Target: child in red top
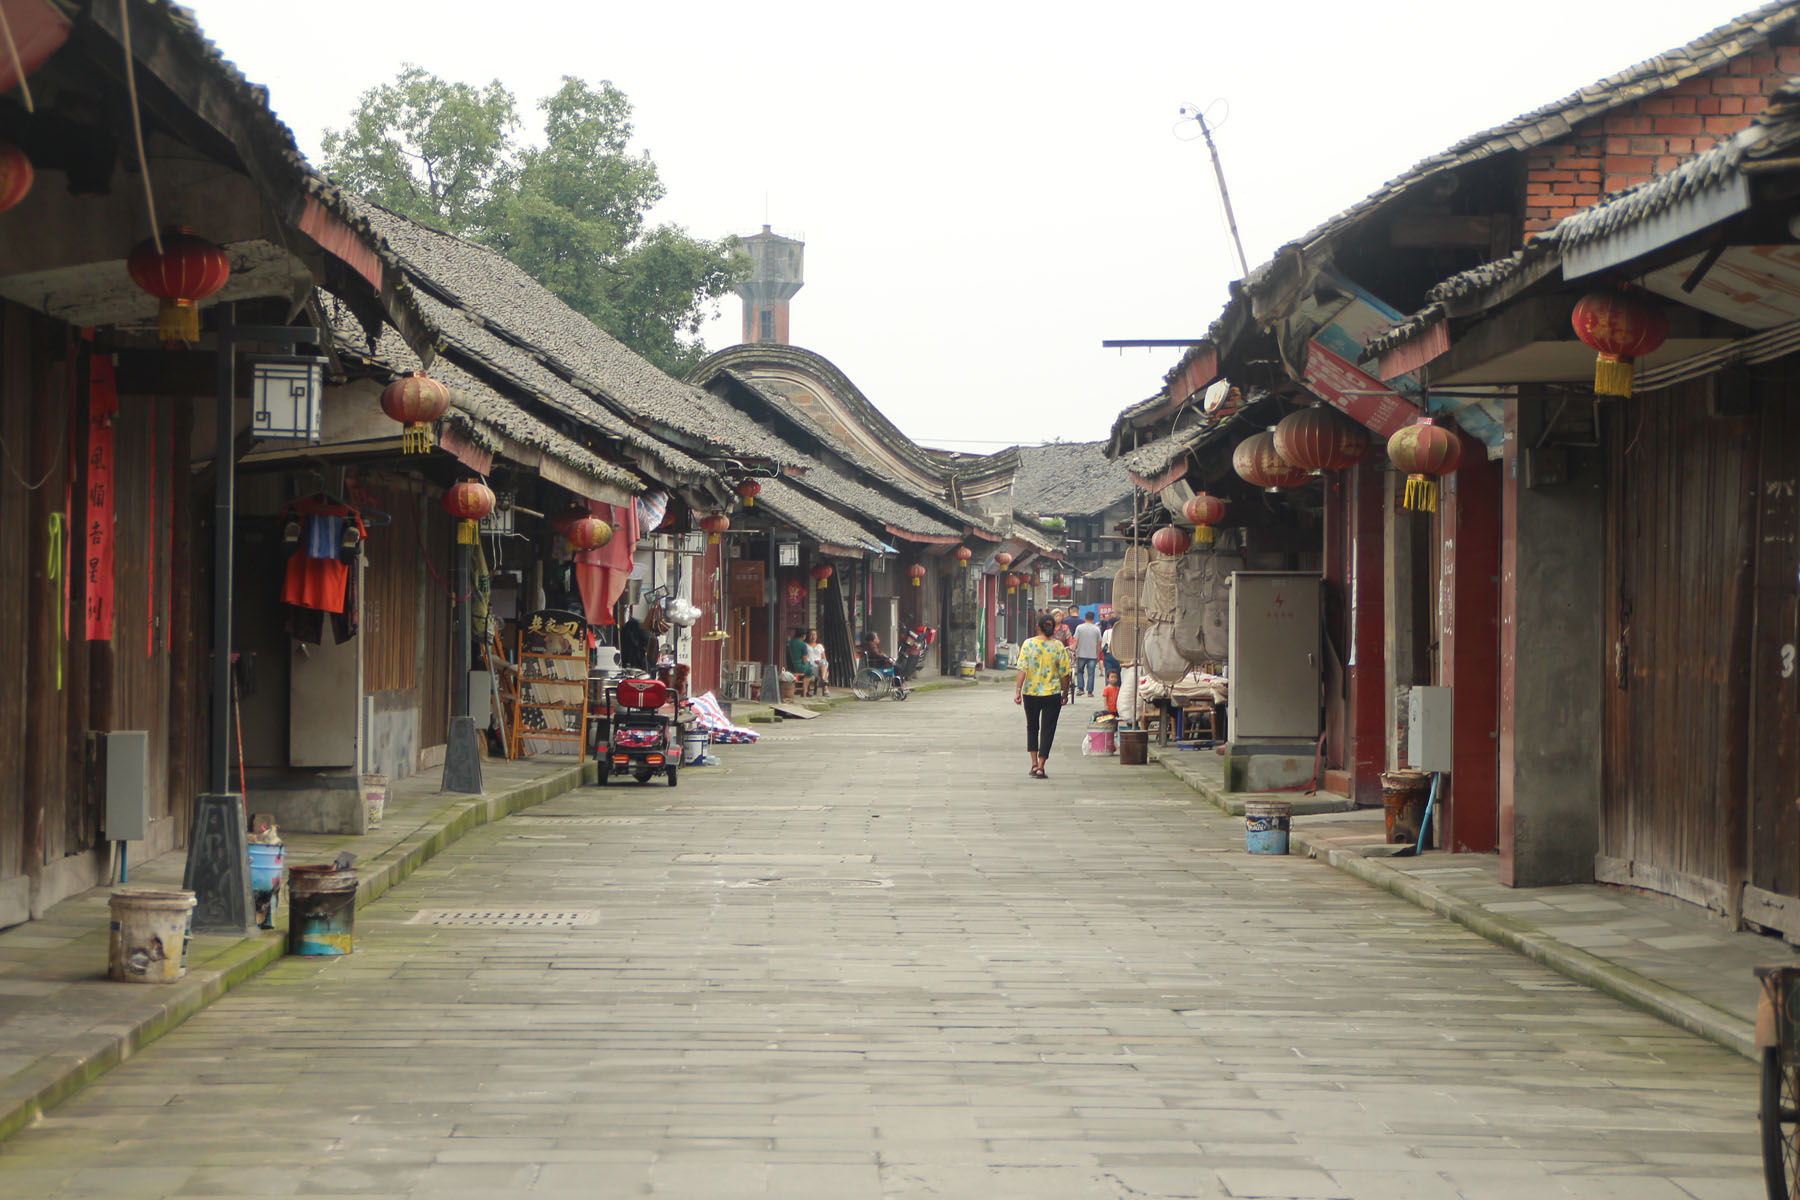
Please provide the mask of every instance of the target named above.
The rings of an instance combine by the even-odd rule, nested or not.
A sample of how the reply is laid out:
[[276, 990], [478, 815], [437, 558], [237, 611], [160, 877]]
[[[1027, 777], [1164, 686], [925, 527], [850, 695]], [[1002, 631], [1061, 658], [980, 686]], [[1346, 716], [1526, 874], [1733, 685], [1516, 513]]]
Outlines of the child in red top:
[[1106, 711], [1116, 716], [1118, 699], [1120, 690], [1118, 672], [1109, 672], [1107, 679], [1107, 684], [1102, 693]]

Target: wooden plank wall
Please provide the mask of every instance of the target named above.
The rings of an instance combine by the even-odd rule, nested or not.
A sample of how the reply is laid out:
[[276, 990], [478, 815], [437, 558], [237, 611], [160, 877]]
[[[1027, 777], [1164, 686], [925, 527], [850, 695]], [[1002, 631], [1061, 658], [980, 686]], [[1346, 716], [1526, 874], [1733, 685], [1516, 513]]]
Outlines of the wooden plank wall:
[[[0, 881], [25, 874], [27, 865], [23, 844], [25, 801], [26, 678], [28, 641], [26, 619], [28, 531], [23, 521], [0, 520], [0, 576], [16, 583], [0, 589]], [[0, 305], [0, 437], [7, 463], [0, 471], [0, 514], [26, 513], [29, 497], [21, 478], [28, 464], [22, 456], [30, 444], [31, 406], [28, 316], [24, 310], [10, 304]]]
[[1597, 875], [1735, 912], [1733, 876], [1742, 866], [1745, 798], [1730, 776], [1744, 764], [1748, 679], [1744, 669], [1748, 577], [1743, 567], [1755, 550], [1745, 518], [1756, 480], [1754, 421], [1711, 416], [1711, 380], [1704, 380], [1612, 405], [1607, 431], [1612, 471], [1608, 530], [1607, 645], [1611, 671], [1605, 720], [1604, 775]]
[[454, 578], [454, 531], [456, 522], [442, 510], [435, 495], [424, 500], [424, 518], [421, 529], [424, 551], [420, 556], [424, 577], [421, 587], [425, 632], [425, 645], [420, 714], [420, 746], [427, 749], [447, 744], [453, 615], [451, 584]]
[[1800, 578], [1800, 413], [1793, 383], [1766, 383], [1761, 405], [1759, 510], [1757, 516], [1754, 646], [1752, 652], [1753, 772], [1751, 782], [1753, 805], [1750, 823], [1750, 884], [1788, 898], [1800, 897], [1800, 816], [1795, 807], [1800, 794], [1800, 600], [1796, 594], [1796, 580]]
[[363, 625], [365, 688], [369, 692], [415, 689], [417, 682], [417, 615], [421, 568], [419, 552], [412, 536], [417, 499], [408, 488], [389, 485], [371, 487], [379, 509], [394, 519], [389, 525], [372, 528], [367, 542]]
[[[169, 779], [169, 656], [167, 635], [171, 480], [171, 402], [139, 396], [122, 396], [114, 432], [116, 452], [114, 633], [112, 645], [112, 729], [149, 731], [150, 780]], [[167, 785], [153, 790], [150, 809], [152, 820], [174, 815]]]

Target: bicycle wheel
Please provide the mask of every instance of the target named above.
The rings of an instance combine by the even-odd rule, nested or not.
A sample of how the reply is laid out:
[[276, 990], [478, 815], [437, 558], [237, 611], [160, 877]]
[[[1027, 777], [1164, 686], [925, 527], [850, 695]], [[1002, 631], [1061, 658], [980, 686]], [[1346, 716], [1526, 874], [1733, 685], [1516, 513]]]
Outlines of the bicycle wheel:
[[1800, 1130], [1800, 1085], [1796, 1078], [1800, 1073], [1793, 1065], [1783, 1063], [1779, 1047], [1767, 1047], [1763, 1052], [1759, 1113], [1766, 1188], [1770, 1200], [1792, 1200], [1800, 1167], [1800, 1150], [1796, 1140]]
[[860, 700], [878, 700], [885, 694], [889, 685], [887, 677], [874, 668], [865, 667], [858, 671], [853, 681], [852, 688], [853, 694]]

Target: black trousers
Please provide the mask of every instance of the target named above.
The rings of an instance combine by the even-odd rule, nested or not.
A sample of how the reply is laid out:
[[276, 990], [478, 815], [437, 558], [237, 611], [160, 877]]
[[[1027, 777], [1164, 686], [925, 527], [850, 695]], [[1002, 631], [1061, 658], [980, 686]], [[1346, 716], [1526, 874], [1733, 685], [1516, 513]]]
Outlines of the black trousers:
[[1023, 700], [1027, 726], [1027, 751], [1046, 759], [1050, 752], [1063, 702], [1061, 693], [1044, 696], [1024, 695]]

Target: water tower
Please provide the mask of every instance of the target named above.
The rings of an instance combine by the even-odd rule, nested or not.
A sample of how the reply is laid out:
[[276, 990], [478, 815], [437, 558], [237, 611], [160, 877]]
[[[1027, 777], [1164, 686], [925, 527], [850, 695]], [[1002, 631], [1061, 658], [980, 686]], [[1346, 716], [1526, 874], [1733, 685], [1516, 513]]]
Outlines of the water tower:
[[743, 342], [789, 343], [789, 300], [803, 285], [803, 254], [804, 242], [774, 234], [766, 223], [761, 233], [740, 239], [753, 264], [750, 276], [732, 288], [743, 302]]

